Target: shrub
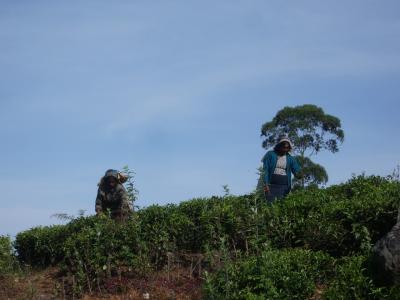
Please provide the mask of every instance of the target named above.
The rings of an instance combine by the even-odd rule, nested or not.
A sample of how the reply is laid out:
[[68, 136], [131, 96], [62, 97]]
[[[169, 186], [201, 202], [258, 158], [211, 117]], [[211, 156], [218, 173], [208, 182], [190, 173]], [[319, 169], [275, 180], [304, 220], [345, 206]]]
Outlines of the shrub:
[[321, 249], [337, 256], [345, 256], [355, 254], [367, 253], [372, 245], [387, 232], [389, 231], [396, 221], [397, 208], [399, 204], [400, 184], [387, 181], [360, 177], [354, 179], [344, 186], [346, 190], [352, 190], [351, 197], [344, 199], [340, 197], [336, 200], [322, 206], [318, 214], [315, 213], [308, 219], [307, 224], [308, 229], [304, 237], [305, 243], [309, 244], [310, 248], [318, 250]]
[[[209, 251], [224, 249], [233, 256], [260, 254], [267, 244], [276, 249], [299, 248], [321, 251], [338, 258], [351, 255], [362, 255], [368, 253], [370, 246], [386, 233], [395, 223], [400, 191], [400, 182], [377, 177], [358, 176], [351, 179], [347, 183], [325, 189], [314, 188], [293, 192], [284, 200], [271, 205], [254, 195], [214, 197], [206, 199], [195, 199], [175, 205], [160, 206], [156, 205], [140, 210], [126, 223], [116, 223], [105, 216], [79, 217], [64, 225], [38, 227], [19, 233], [16, 238], [15, 245], [20, 261], [36, 266], [44, 267], [62, 262], [66, 270], [78, 278], [80, 289], [91, 289], [95, 281], [100, 281], [112, 271], [128, 268], [142, 272], [150, 267], [160, 269], [166, 264], [168, 252], [182, 252], [203, 253]], [[237, 264], [229, 264], [224, 274], [239, 276]], [[247, 270], [259, 270], [253, 266], [254, 262], [249, 260]], [[284, 250], [281, 257], [291, 256]], [[278, 262], [280, 258], [273, 257], [279, 254], [269, 254]]]
[[398, 300], [400, 299], [400, 287], [388, 288], [379, 288], [375, 286], [372, 280], [368, 275], [367, 265], [368, 265], [366, 256], [354, 256], [344, 258], [338, 261], [338, 265], [334, 279], [330, 283], [323, 295], [324, 299], [331, 300], [373, 299], [379, 300], [383, 299]]
[[182, 220], [176, 213], [175, 206], [173, 205], [168, 205], [163, 207], [158, 205], [153, 205], [139, 212], [137, 217], [138, 225], [138, 232], [139, 238], [147, 247], [148, 254], [152, 262], [158, 267], [165, 264], [167, 257], [167, 252], [175, 250], [174, 240], [170, 233], [177, 229], [172, 222], [176, 220], [178, 226]]
[[316, 288], [316, 284], [324, 284], [330, 276], [330, 273], [333, 268], [333, 259], [329, 256], [321, 252], [314, 252], [306, 250], [293, 249], [291, 250], [268, 250], [262, 253], [262, 255], [245, 259], [236, 263], [228, 263], [220, 270], [214, 274], [208, 276], [205, 285], [205, 291], [206, 299], [306, 299], [313, 295]]
[[353, 179], [339, 187], [301, 191], [289, 195], [284, 201], [274, 204], [266, 215], [267, 220], [267, 235], [275, 248], [294, 247], [300, 247], [325, 251], [337, 257], [368, 252], [369, 248], [395, 224], [400, 191], [400, 184], [377, 177], [372, 178], [360, 176]]
[[19, 261], [32, 266], [44, 268], [50, 265], [54, 265], [62, 261], [65, 255], [64, 246], [67, 239], [73, 234], [75, 234], [84, 229], [93, 227], [97, 219], [96, 216], [86, 217], [82, 216], [71, 220], [67, 225], [40, 226], [18, 233], [15, 240], [14, 245], [17, 252]]
[[[226, 238], [231, 249], [236, 249], [243, 250], [247, 249], [251, 239], [255, 238], [257, 230], [256, 229], [258, 222], [255, 222], [254, 211], [254, 195], [247, 195], [245, 196], [239, 196], [213, 197], [209, 199], [196, 199], [181, 203], [177, 208], [187, 219], [188, 226], [183, 227], [177, 238], [178, 242], [178, 248], [194, 252], [203, 252], [207, 249], [219, 249], [221, 245], [221, 237]], [[263, 219], [260, 214], [259, 222]]]
[[11, 241], [9, 236], [0, 236], [0, 275], [5, 275], [13, 271], [14, 270], [15, 258], [14, 258], [12, 246]]
[[65, 255], [62, 265], [65, 270], [75, 277], [75, 288], [74, 293], [80, 294], [85, 290], [91, 291], [107, 278], [114, 274], [121, 274], [121, 272], [138, 272], [147, 266], [146, 258], [143, 254], [144, 250], [140, 244], [137, 224], [133, 219], [125, 223], [118, 223], [105, 216], [101, 216], [96, 219], [91, 226], [84, 227], [79, 231], [73, 234], [65, 241], [64, 246]]
[[36, 227], [26, 231], [18, 233], [14, 245], [18, 254], [18, 258], [21, 262], [38, 267], [45, 267], [58, 262], [63, 258], [63, 247], [67, 237], [66, 227], [62, 225], [53, 225], [55, 226]]

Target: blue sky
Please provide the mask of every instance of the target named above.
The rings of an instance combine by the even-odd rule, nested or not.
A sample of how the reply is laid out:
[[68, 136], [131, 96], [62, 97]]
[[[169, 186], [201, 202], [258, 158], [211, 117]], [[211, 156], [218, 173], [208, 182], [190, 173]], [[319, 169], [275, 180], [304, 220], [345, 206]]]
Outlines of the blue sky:
[[340, 118], [346, 137], [339, 154], [322, 153], [313, 159], [326, 167], [332, 184], [345, 181], [354, 173], [388, 175], [400, 163], [398, 130], [400, 103], [400, 5], [397, 1], [102, 1], [12, 1], [0, 0], [0, 205], [0, 234], [14, 234], [33, 226], [57, 223], [57, 219], [49, 217], [55, 213], [77, 214], [80, 208], [93, 215], [98, 180], [106, 169], [129, 165], [136, 173], [136, 185], [140, 193], [137, 205], [176, 203], [196, 197], [223, 194], [222, 185], [228, 184], [233, 194], [243, 194], [253, 191], [257, 180], [256, 170], [265, 151], [261, 148], [260, 127], [283, 107], [311, 103]]

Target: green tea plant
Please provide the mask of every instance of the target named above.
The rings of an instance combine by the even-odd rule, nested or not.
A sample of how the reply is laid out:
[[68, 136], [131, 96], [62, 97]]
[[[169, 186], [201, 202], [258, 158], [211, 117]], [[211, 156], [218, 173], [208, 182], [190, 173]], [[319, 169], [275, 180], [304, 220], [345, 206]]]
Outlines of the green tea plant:
[[63, 247], [68, 234], [66, 226], [60, 225], [53, 225], [55, 226], [36, 227], [26, 231], [17, 234], [14, 246], [17, 251], [19, 260], [26, 264], [39, 267], [45, 267], [58, 262], [63, 258]]
[[266, 215], [268, 222], [267, 235], [275, 248], [294, 247], [302, 247], [307, 249], [322, 250], [339, 257], [368, 251], [371, 245], [384, 235], [395, 224], [400, 192], [400, 184], [380, 177], [368, 177], [360, 176], [352, 179], [345, 184], [326, 189], [314, 189], [296, 192], [291, 194], [283, 201], [273, 205]]
[[332, 275], [331, 271], [333, 268], [333, 260], [330, 256], [320, 252], [314, 252], [306, 250], [294, 249], [290, 250], [269, 250], [265, 251], [259, 256], [254, 256], [235, 263], [228, 263], [220, 270], [214, 274], [208, 275], [204, 286], [206, 299], [309, 299], [313, 294], [317, 284], [325, 284]]
[[132, 211], [135, 206], [134, 204], [137, 199], [139, 192], [136, 188], [135, 185], [135, 173], [134, 171], [130, 169], [128, 165], [125, 165], [122, 169], [124, 173], [128, 175], [128, 177], [127, 182], [123, 185], [126, 187], [126, 191], [127, 191], [130, 204]]
[[[138, 230], [139, 239], [146, 244], [149, 257], [156, 267], [160, 267], [166, 264], [167, 258], [167, 252], [176, 250], [174, 240], [173, 233], [178, 230], [181, 223], [185, 221], [175, 214], [175, 205], [160, 206], [156, 205], [152, 205], [146, 209], [138, 212], [137, 220], [138, 222]], [[176, 226], [174, 226], [173, 222], [176, 222]]]
[[367, 256], [354, 256], [352, 257], [346, 257], [340, 260], [338, 260], [335, 275], [333, 279], [328, 285], [327, 289], [323, 292], [323, 298], [329, 300], [351, 300], [362, 299], [381, 300], [385, 299], [396, 300], [400, 300], [400, 287], [387, 288], [377, 287], [374, 284], [372, 280], [368, 275], [368, 267]]
[[0, 276], [3, 275], [9, 274], [14, 271], [16, 264], [16, 262], [13, 251], [12, 246], [11, 240], [9, 236], [0, 236]]
[[[117, 223], [106, 216], [78, 216], [65, 225], [38, 227], [19, 233], [16, 237], [15, 246], [19, 260], [23, 263], [38, 267], [61, 264], [64, 272], [74, 279], [74, 289], [76, 294], [100, 288], [106, 278], [122, 272], [144, 276], [150, 270], [160, 270], [166, 265], [169, 253], [205, 254], [210, 257], [216, 253], [220, 255], [219, 265], [226, 265], [225, 276], [239, 278], [242, 271], [249, 274], [258, 270], [251, 261], [266, 254], [266, 246], [270, 247], [268, 256], [277, 261], [288, 260], [297, 255], [302, 259], [320, 251], [335, 258], [358, 255], [367, 255], [372, 245], [380, 238], [389, 231], [395, 222], [399, 203], [400, 185], [398, 181], [375, 176], [362, 176], [354, 177], [345, 183], [324, 189], [310, 188], [293, 192], [285, 199], [269, 206], [259, 195], [253, 194], [240, 196], [226, 195], [222, 197], [198, 198], [175, 205], [170, 204], [165, 206], [153, 205], [137, 211], [127, 222]], [[242, 266], [250, 264], [246, 270], [236, 271], [241, 265], [230, 261], [255, 256]], [[240, 278], [240, 282], [247, 282], [250, 295], [258, 297], [251, 286], [252, 282]], [[222, 275], [208, 287], [222, 291], [222, 287], [217, 282]], [[231, 282], [232, 287], [224, 287], [225, 291], [229, 291], [242, 288]], [[286, 253], [293, 248], [300, 248], [303, 252]], [[303, 282], [305, 287], [312, 282], [313, 276]], [[274, 287], [282, 285], [274, 280], [269, 284]], [[274, 293], [274, 288], [270, 288], [268, 293]], [[294, 293], [284, 289], [282, 293]], [[211, 262], [204, 261], [206, 267]]]
[[146, 264], [146, 250], [139, 240], [138, 228], [137, 223], [132, 219], [125, 223], [118, 223], [104, 215], [96, 218], [91, 226], [84, 227], [79, 231], [72, 234], [65, 242], [64, 247], [65, 255], [62, 262], [63, 269], [72, 276], [74, 276], [75, 286], [74, 293], [79, 294], [86, 290], [91, 292], [99, 287], [102, 282], [113, 274], [121, 274], [121, 272], [134, 272], [138, 273], [144, 270], [143, 264]]

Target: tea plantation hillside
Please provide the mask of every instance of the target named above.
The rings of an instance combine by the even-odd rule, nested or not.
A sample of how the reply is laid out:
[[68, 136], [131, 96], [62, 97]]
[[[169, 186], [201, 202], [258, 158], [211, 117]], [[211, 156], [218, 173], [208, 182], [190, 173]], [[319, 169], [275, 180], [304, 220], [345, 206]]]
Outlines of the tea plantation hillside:
[[[167, 274], [166, 284], [186, 286], [186, 298], [223, 299], [400, 299], [400, 287], [377, 287], [372, 280], [369, 264], [370, 247], [395, 225], [400, 198], [400, 183], [389, 178], [357, 176], [345, 183], [324, 189], [307, 189], [291, 193], [285, 200], [269, 206], [256, 194], [195, 199], [175, 205], [159, 206], [155, 205], [139, 210], [127, 223], [117, 223], [105, 216], [78, 217], [65, 225], [38, 227], [19, 233], [13, 243], [16, 253], [16, 259], [12, 254], [10, 240], [3, 236], [1, 240], [0, 273], [2, 279], [12, 276], [16, 269], [23, 270], [28, 266], [36, 270], [57, 269], [58, 293], [64, 297], [78, 297], [85, 294], [102, 295], [113, 293], [123, 295], [131, 288], [136, 288], [135, 283], [146, 281], [151, 274], [162, 273]], [[173, 279], [174, 270], [184, 268], [189, 271], [186, 283]], [[184, 297], [172, 288], [176, 292], [164, 297], [171, 299]], [[196, 285], [201, 285], [201, 294], [191, 294]], [[150, 299], [157, 299], [149, 291]], [[188, 287], [188, 283], [193, 284], [193, 288]]]

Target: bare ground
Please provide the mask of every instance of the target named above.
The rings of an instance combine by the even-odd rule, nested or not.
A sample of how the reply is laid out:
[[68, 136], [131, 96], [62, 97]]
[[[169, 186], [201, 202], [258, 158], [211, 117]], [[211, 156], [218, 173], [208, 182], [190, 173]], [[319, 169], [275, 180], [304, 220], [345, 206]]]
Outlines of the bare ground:
[[106, 280], [103, 285], [97, 287], [90, 293], [85, 294], [78, 297], [72, 293], [67, 279], [60, 276], [57, 268], [49, 268], [44, 270], [27, 272], [22, 275], [16, 275], [0, 277], [0, 299], [42, 300], [59, 299], [82, 299], [86, 300], [99, 299], [127, 300], [134, 299], [178, 299], [176, 300], [191, 299], [195, 300], [203, 298], [201, 289], [202, 279], [190, 275], [190, 271], [186, 269], [176, 269], [172, 272], [161, 271], [153, 273], [145, 278], [140, 278], [112, 277]]

